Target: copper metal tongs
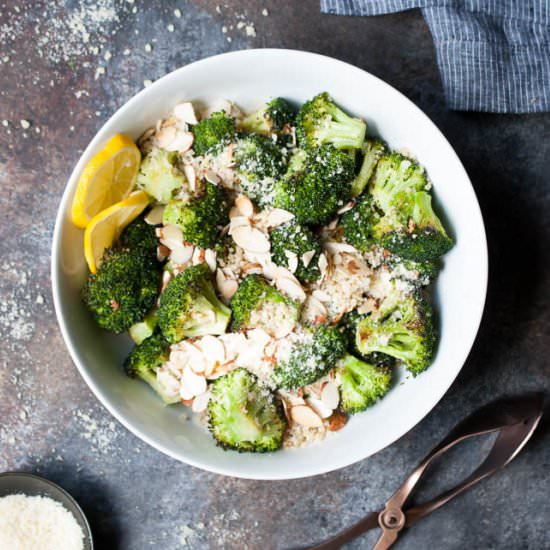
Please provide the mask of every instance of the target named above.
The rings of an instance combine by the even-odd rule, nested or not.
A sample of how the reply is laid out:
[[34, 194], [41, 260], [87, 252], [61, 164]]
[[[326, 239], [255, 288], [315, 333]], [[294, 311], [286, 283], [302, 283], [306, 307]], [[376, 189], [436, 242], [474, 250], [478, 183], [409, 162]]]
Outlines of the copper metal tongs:
[[[531, 436], [537, 426], [542, 415], [544, 398], [543, 394], [538, 393], [518, 397], [502, 399], [491, 403], [476, 411], [457, 425], [442, 442], [430, 452], [386, 503], [385, 508], [380, 512], [373, 512], [350, 528], [324, 543], [309, 548], [306, 550], [336, 550], [365, 532], [379, 526], [383, 531], [373, 550], [384, 550], [392, 546], [403, 529], [412, 526], [420, 519], [443, 505], [476, 483], [489, 476], [510, 462], [519, 452]], [[435, 498], [421, 505], [403, 509], [425, 471], [432, 462], [448, 450], [465, 440], [476, 436], [499, 432], [486, 458], [477, 469], [459, 484]]]

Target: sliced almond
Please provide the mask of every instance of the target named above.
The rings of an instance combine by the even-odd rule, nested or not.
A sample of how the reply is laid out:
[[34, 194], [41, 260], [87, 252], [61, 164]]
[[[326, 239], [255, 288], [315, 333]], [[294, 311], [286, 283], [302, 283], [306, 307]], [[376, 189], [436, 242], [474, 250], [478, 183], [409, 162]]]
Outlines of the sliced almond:
[[174, 225], [165, 225], [161, 230], [161, 234], [160, 238], [161, 242], [171, 249], [175, 248], [183, 244], [183, 234], [181, 230], [178, 226]]
[[175, 396], [179, 395], [179, 390], [180, 384], [177, 378], [170, 373], [166, 368], [162, 368], [157, 371], [157, 379], [159, 383], [163, 386], [167, 393], [171, 396]]
[[179, 245], [173, 247], [170, 256], [170, 260], [176, 264], [182, 265], [187, 263], [192, 259], [195, 248], [191, 245]]
[[161, 285], [161, 293], [166, 287], [166, 286], [171, 279], [172, 277], [171, 271], [165, 270], [164, 272], [163, 270]]
[[306, 268], [308, 267], [316, 252], [315, 250], [311, 250], [306, 252], [302, 254], [301, 259], [304, 266]]
[[326, 381], [328, 382], [323, 383], [320, 396], [321, 400], [326, 407], [333, 410], [337, 408], [340, 400], [339, 391], [335, 384], [331, 381]]
[[158, 205], [153, 207], [144, 218], [145, 222], [150, 225], [158, 225], [162, 223], [164, 210], [164, 205]]
[[189, 164], [186, 164], [183, 169], [190, 188], [193, 192], [196, 188], [196, 174], [195, 170], [193, 166]]
[[231, 231], [232, 238], [240, 247], [247, 251], [261, 253], [268, 252], [270, 249], [270, 243], [267, 235], [255, 228], [247, 226], [240, 226]]
[[306, 298], [305, 292], [299, 283], [292, 279], [284, 277], [279, 277], [274, 281], [278, 289], [286, 294], [291, 298], [296, 300], [300, 302], [304, 302]]
[[288, 260], [288, 264], [287, 265], [289, 270], [293, 275], [296, 271], [298, 266], [298, 258], [297, 254], [291, 251], [285, 250], [284, 253]]
[[291, 417], [294, 422], [305, 427], [320, 427], [324, 425], [320, 417], [313, 409], [306, 405], [299, 405], [291, 408]]
[[209, 401], [211, 397], [211, 392], [209, 391], [204, 392], [204, 393], [197, 395], [194, 399], [191, 407], [193, 412], [199, 413], [205, 411], [208, 405]]
[[344, 252], [346, 253], [357, 254], [358, 252], [353, 246], [346, 243], [342, 243], [334, 241], [327, 241], [323, 243], [323, 248], [331, 253], [340, 253]]
[[242, 216], [244, 216], [248, 218], [252, 217], [254, 213], [254, 209], [252, 201], [248, 197], [244, 195], [239, 195], [235, 200], [235, 205], [240, 212]]
[[247, 275], [252, 274], [262, 274], [263, 272], [263, 266], [258, 263], [254, 263], [248, 262], [244, 264], [243, 263], [242, 270], [241, 268], [242, 273]]
[[333, 412], [333, 408], [328, 407], [322, 400], [314, 397], [308, 397], [306, 400], [307, 404], [316, 412], [319, 417], [323, 419], [331, 416]]
[[355, 201], [353, 200], [352, 200], [347, 203], [347, 204], [340, 208], [337, 212], [337, 214], [342, 214], [352, 209], [355, 205]]
[[199, 395], [207, 390], [207, 385], [205, 377], [201, 375], [195, 373], [190, 367], [185, 367], [182, 377], [182, 387], [184, 387], [186, 393], [190, 393], [194, 396]]
[[235, 229], [241, 227], [245, 227], [250, 228], [250, 219], [244, 216], [236, 216], [230, 219], [229, 235], [232, 235]]
[[236, 280], [227, 278], [223, 272], [219, 269], [216, 269], [216, 279], [217, 287], [221, 295], [226, 301], [230, 300], [238, 289], [238, 283]]
[[177, 131], [174, 126], [168, 126], [170, 127], [165, 127], [156, 133], [156, 137], [157, 143], [160, 148], [167, 149], [174, 140], [175, 140]]
[[302, 316], [306, 321], [315, 323], [319, 322], [323, 322], [326, 317], [328, 313], [326, 308], [322, 302], [313, 295], [309, 295], [307, 298], [306, 303], [302, 311]]
[[327, 271], [328, 266], [328, 262], [325, 254], [321, 253], [319, 257], [318, 264], [321, 274], [323, 278]]
[[215, 251], [211, 249], [205, 249], [204, 252], [204, 260], [207, 264], [211, 271], [214, 272], [216, 269], [217, 264], [216, 255]]
[[269, 211], [266, 220], [267, 225], [270, 227], [275, 227], [283, 224], [293, 219], [295, 215], [283, 209], [276, 208]]
[[225, 362], [226, 355], [224, 343], [214, 336], [210, 335], [206, 335], [195, 342], [196, 346], [201, 349], [207, 363], [217, 363], [221, 364]]
[[204, 250], [198, 247], [195, 247], [193, 251], [192, 260], [192, 265], [197, 265], [204, 262]]
[[204, 174], [205, 179], [211, 183], [216, 185], [220, 183], [221, 179], [220, 178], [213, 170], [209, 169], [207, 169]]
[[173, 110], [175, 117], [188, 124], [196, 125], [198, 122], [192, 102], [183, 102], [176, 105]]
[[190, 150], [192, 146], [194, 141], [194, 135], [190, 132], [186, 132], [180, 131], [176, 133], [176, 134], [173, 140], [165, 148], [169, 151], [176, 151], [180, 153], [184, 153]]
[[193, 399], [194, 395], [194, 394], [190, 392], [187, 388], [187, 387], [182, 384], [181, 383], [179, 391], [179, 395], [182, 400], [187, 401]]
[[282, 399], [293, 407], [303, 405], [305, 405], [305, 400], [300, 396], [292, 392], [281, 390], [277, 390]]
[[160, 122], [160, 128], [163, 128], [175, 126], [177, 123], [177, 119], [173, 116], [171, 116], [166, 119], [162, 121], [158, 121]]

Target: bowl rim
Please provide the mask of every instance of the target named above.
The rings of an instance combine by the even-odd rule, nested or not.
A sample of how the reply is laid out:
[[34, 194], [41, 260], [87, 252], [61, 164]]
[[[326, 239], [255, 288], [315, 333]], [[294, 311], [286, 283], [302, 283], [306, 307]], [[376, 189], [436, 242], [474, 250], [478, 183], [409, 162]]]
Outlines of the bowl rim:
[[[423, 420], [435, 407], [446, 393], [462, 369], [470, 353], [478, 333], [484, 310], [486, 300], [488, 280], [488, 251], [485, 227], [478, 200], [470, 179], [460, 159], [452, 146], [439, 128], [423, 110], [396, 88], [362, 68], [332, 57], [308, 51], [280, 48], [258, 48], [245, 50], [237, 50], [211, 56], [192, 62], [166, 74], [147, 87], [141, 90], [116, 110], [94, 135], [80, 156], [67, 180], [57, 212], [52, 242], [51, 271], [51, 279], [53, 299], [56, 316], [62, 336], [71, 358], [85, 382], [102, 405], [127, 429], [138, 438], [162, 453], [178, 461], [213, 473], [246, 479], [267, 480], [283, 480], [310, 477], [334, 471], [351, 465], [379, 452], [401, 438]], [[321, 467], [312, 467], [311, 473], [274, 472], [270, 475], [253, 472], [246, 474], [220, 464], [207, 464], [167, 448], [161, 443], [154, 440], [116, 410], [108, 398], [104, 397], [101, 389], [88, 374], [86, 366], [75, 349], [67, 325], [63, 316], [59, 287], [60, 283], [58, 270], [61, 254], [61, 232], [72, 189], [69, 183], [76, 180], [84, 164], [83, 160], [96, 145], [98, 138], [106, 127], [112, 125], [123, 113], [140, 100], [142, 96], [150, 94], [166, 80], [199, 64], [215, 63], [231, 58], [242, 57], [290, 55], [303, 58], [310, 61], [317, 59], [328, 62], [347, 70], [366, 74], [380, 86], [398, 95], [407, 106], [432, 127], [440, 139], [439, 143], [447, 149], [447, 154], [453, 157], [461, 171], [460, 175], [466, 185], [465, 190], [476, 207], [469, 214], [475, 218], [480, 230], [479, 236], [480, 262], [478, 266], [480, 281], [481, 298], [471, 312], [472, 330], [468, 339], [463, 342], [461, 355], [456, 362], [460, 367], [446, 379], [446, 383], [439, 386], [428, 406], [424, 408], [418, 419], [404, 420], [402, 431], [386, 440], [384, 446], [373, 453], [368, 453], [361, 457]]]
[[[79, 517], [75, 519], [84, 530], [84, 536], [88, 545], [89, 550], [94, 550], [92, 530], [86, 515], [74, 497], [65, 489], [56, 483], [42, 476], [28, 472], [9, 471], [0, 473], [0, 481], [5, 478], [18, 479], [22, 478], [33, 481], [39, 486], [48, 487], [61, 494], [71, 503]], [[64, 503], [50, 494], [47, 494], [48, 497], [63, 505], [65, 509]], [[23, 489], [18, 492], [12, 494], [23, 494], [26, 496], [34, 496], [28, 494]]]

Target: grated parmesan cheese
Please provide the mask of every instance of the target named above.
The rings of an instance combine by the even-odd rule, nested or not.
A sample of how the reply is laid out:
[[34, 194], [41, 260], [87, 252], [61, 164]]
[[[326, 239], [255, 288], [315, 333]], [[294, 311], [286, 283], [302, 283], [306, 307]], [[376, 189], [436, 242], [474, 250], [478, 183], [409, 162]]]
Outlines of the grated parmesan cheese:
[[0, 549], [11, 550], [82, 550], [84, 546], [84, 533], [72, 513], [60, 503], [48, 497], [38, 496], [29, 496], [21, 494], [14, 494], [0, 498]]

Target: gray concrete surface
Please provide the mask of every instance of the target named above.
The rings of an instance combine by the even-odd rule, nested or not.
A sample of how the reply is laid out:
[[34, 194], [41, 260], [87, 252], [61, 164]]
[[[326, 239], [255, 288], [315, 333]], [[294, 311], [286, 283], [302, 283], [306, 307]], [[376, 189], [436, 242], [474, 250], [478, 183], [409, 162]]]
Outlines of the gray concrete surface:
[[[222, 1], [167, 1], [0, 1], [0, 248], [2, 260], [0, 266], [0, 471], [17, 470], [40, 473], [61, 484], [76, 497], [91, 520], [98, 549], [192, 548], [197, 549], [288, 548], [318, 541], [382, 505], [410, 468], [464, 415], [495, 396], [549, 388], [549, 199], [550, 115], [509, 116], [450, 112], [445, 106], [430, 35], [418, 11], [368, 19], [322, 16], [315, 0]], [[219, 52], [250, 47], [283, 47], [310, 50], [344, 59], [379, 76], [402, 91], [431, 116], [459, 153], [473, 181], [486, 221], [490, 252], [490, 279], [486, 313], [474, 348], [456, 383], [429, 416], [402, 439], [375, 456], [343, 470], [315, 478], [289, 482], [255, 482], [219, 477], [179, 463], [146, 446], [114, 421], [93, 396], [71, 362], [59, 332], [52, 305], [49, 272], [50, 245], [55, 213], [67, 178], [84, 147], [107, 117], [142, 87], [144, 80], [153, 80], [182, 65]], [[420, 523], [399, 541], [397, 549], [550, 549], [547, 527], [550, 510], [548, 490], [550, 452], [547, 420], [522, 454], [509, 467]], [[465, 447], [433, 475], [424, 496], [448, 485], [477, 462], [488, 443]], [[240, 21], [254, 25], [255, 37], [236, 27]], [[354, 542], [349, 548], [367, 548], [373, 537]]]

